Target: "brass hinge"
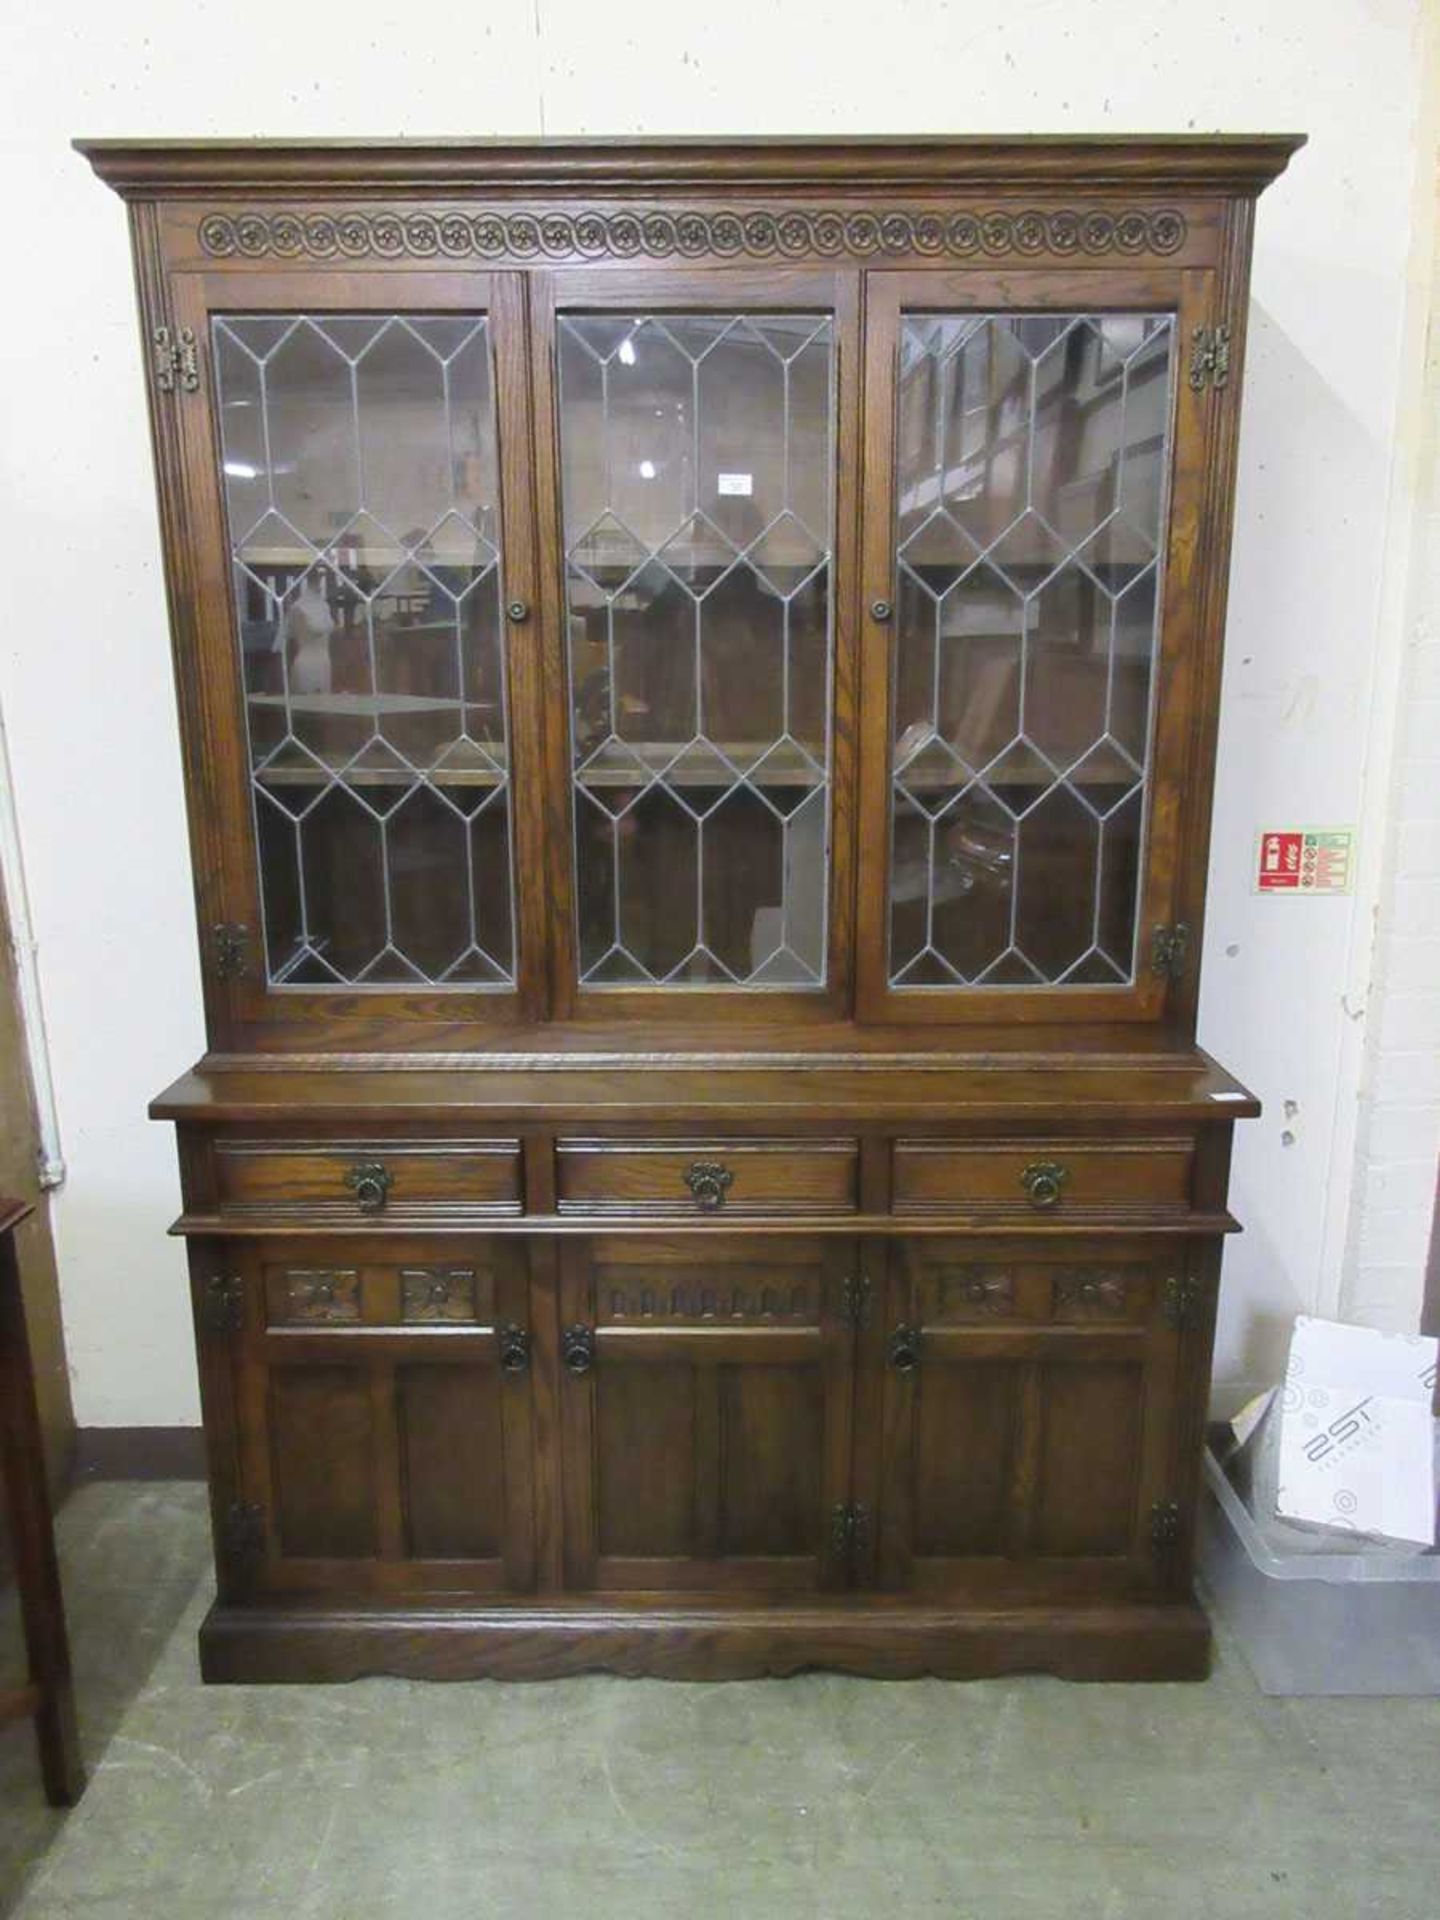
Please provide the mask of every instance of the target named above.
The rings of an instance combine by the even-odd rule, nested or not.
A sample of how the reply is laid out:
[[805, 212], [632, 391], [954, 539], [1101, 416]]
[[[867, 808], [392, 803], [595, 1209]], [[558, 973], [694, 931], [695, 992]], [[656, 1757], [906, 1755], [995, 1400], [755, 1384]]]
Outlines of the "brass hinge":
[[1149, 1530], [1151, 1545], [1158, 1556], [1176, 1546], [1181, 1540], [1181, 1515], [1178, 1503], [1172, 1500], [1164, 1500], [1154, 1503], [1151, 1509]]
[[1221, 390], [1227, 385], [1230, 371], [1231, 329], [1228, 325], [1202, 326], [1193, 329], [1188, 383], [1193, 391], [1200, 392], [1208, 385], [1215, 390]]
[[871, 1320], [872, 1284], [868, 1274], [861, 1272], [844, 1278], [841, 1289], [840, 1319], [852, 1330], [858, 1332], [869, 1326]]
[[174, 330], [162, 323], [153, 329], [152, 338], [155, 361], [155, 377], [157, 389], [166, 394], [197, 391], [200, 383], [197, 339], [193, 330], [187, 327]]
[[214, 960], [214, 972], [217, 979], [226, 981], [244, 977], [248, 965], [249, 927], [242, 923], [219, 923], [210, 928]]
[[244, 1290], [242, 1278], [238, 1275], [216, 1274], [207, 1279], [201, 1296], [200, 1313], [201, 1324], [206, 1332], [219, 1336], [241, 1332], [244, 1321]]
[[250, 1576], [265, 1554], [267, 1539], [266, 1515], [263, 1508], [257, 1504], [235, 1501], [226, 1510], [222, 1535], [223, 1555], [228, 1568], [238, 1579]]
[[1206, 1296], [1205, 1286], [1199, 1277], [1187, 1274], [1167, 1277], [1163, 1283], [1162, 1296], [1162, 1316], [1168, 1326], [1178, 1331], [1190, 1331], [1200, 1326], [1204, 1315]]
[[864, 1553], [868, 1545], [870, 1518], [868, 1508], [862, 1504], [837, 1503], [831, 1511], [831, 1541], [834, 1558], [848, 1571], [853, 1573], [857, 1561]]
[[1183, 975], [1187, 966], [1190, 935], [1188, 924], [1180, 922], [1168, 927], [1158, 924], [1152, 931], [1151, 954], [1151, 971], [1157, 975], [1177, 979]]

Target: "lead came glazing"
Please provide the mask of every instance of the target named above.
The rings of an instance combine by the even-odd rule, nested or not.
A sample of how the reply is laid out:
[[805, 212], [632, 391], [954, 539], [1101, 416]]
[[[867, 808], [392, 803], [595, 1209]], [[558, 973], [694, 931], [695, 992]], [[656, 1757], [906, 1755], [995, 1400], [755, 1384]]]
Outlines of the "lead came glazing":
[[824, 984], [828, 837], [833, 410], [832, 326], [824, 315], [562, 315], [558, 343], [580, 971], [584, 986], [818, 987]]
[[245, 692], [252, 793], [270, 986], [505, 988], [514, 982], [508, 731], [495, 419], [489, 329], [483, 316], [232, 315], [212, 322], [226, 501]]
[[1148, 776], [1169, 434], [1173, 321], [1170, 315], [909, 314], [902, 323], [897, 431], [897, 595], [893, 680], [890, 980], [897, 987], [1124, 985], [1133, 981]]

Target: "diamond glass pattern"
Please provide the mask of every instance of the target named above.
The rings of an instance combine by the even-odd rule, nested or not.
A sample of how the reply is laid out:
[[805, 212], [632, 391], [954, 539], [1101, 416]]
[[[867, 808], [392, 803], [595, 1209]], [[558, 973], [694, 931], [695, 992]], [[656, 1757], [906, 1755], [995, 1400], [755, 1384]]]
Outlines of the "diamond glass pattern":
[[226, 503], [235, 583], [269, 982], [273, 986], [508, 988], [515, 981], [508, 741], [495, 412], [488, 322], [479, 315], [319, 315], [218, 317], [213, 323]]
[[896, 609], [893, 673], [890, 983], [896, 987], [1123, 985], [1133, 981], [1147, 794], [1173, 367], [1173, 317], [1167, 314], [1027, 314], [907, 315], [902, 323], [897, 416]]
[[813, 988], [824, 985], [829, 796], [834, 369], [831, 320], [821, 314], [562, 315], [558, 348], [575, 818], [576, 884], [581, 982], [587, 987]]

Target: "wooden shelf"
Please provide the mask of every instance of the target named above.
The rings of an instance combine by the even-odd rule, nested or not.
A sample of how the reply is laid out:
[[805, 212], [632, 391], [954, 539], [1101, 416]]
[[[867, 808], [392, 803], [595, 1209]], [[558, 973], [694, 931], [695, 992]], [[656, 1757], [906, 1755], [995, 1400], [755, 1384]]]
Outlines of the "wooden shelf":
[[445, 697], [396, 693], [374, 694], [340, 692], [287, 694], [253, 693], [246, 697], [251, 708], [278, 709], [320, 717], [379, 719], [388, 716], [440, 713], [460, 714], [464, 709], [481, 710], [493, 707], [495, 702], [467, 701]]
[[503, 770], [476, 768], [416, 768], [413, 774], [405, 769], [352, 769], [347, 773], [338, 768], [316, 769], [299, 768], [257, 769], [251, 774], [257, 784], [269, 788], [318, 788], [334, 782], [353, 788], [404, 788], [416, 783], [417, 778], [436, 788], [492, 788], [504, 784], [508, 776]]
[[[757, 786], [820, 789], [829, 777], [821, 764], [813, 764], [799, 755], [782, 755], [760, 743], [717, 743], [717, 752], [729, 760], [736, 771], [717, 765], [689, 770], [665, 771], [684, 752], [684, 743], [625, 742], [643, 766], [644, 772], [622, 766], [589, 765], [574, 772], [575, 785], [588, 790], [637, 787], [662, 772], [671, 786], [702, 788], [722, 788], [736, 784], [742, 778]], [[763, 759], [767, 762], [762, 769], [756, 764]]]

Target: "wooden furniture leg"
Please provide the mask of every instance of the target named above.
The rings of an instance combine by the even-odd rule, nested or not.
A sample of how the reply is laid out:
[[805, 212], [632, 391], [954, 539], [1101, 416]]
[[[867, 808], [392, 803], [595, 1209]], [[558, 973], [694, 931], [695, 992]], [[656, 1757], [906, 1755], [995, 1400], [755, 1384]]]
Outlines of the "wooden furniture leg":
[[14, 1235], [14, 1230], [32, 1210], [18, 1202], [0, 1202], [0, 1455], [21, 1605], [30, 1676], [27, 1687], [0, 1692], [0, 1721], [33, 1717], [46, 1796], [52, 1805], [70, 1806], [81, 1796], [84, 1780], [75, 1711], [68, 1643]]

